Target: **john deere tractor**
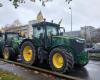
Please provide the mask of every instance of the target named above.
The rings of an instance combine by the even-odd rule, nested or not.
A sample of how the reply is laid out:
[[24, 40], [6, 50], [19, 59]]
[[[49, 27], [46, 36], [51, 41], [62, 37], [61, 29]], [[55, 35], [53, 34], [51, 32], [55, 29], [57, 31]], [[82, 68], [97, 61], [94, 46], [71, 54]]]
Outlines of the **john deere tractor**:
[[19, 48], [19, 46], [23, 38], [17, 33], [13, 32], [7, 32], [3, 33], [0, 33], [0, 53], [1, 51], [0, 55], [1, 53], [0, 57], [3, 57], [5, 59], [13, 60], [17, 59], [18, 54], [20, 53]]
[[47, 62], [50, 67], [53, 71], [64, 73], [64, 72], [69, 71], [73, 69], [74, 65], [76, 65], [76, 64], [82, 67], [86, 65], [88, 62], [88, 54], [84, 49], [85, 44], [85, 40], [80, 38], [69, 37], [67, 36], [63, 36], [63, 34], [65, 31], [65, 30], [62, 26], [61, 28], [58, 24], [42, 21], [44, 22], [37, 23], [32, 25], [33, 27], [33, 38], [31, 39], [24, 39], [21, 44], [20, 50], [22, 58], [22, 62], [25, 64], [31, 65], [35, 64], [39, 62], [40, 63]]

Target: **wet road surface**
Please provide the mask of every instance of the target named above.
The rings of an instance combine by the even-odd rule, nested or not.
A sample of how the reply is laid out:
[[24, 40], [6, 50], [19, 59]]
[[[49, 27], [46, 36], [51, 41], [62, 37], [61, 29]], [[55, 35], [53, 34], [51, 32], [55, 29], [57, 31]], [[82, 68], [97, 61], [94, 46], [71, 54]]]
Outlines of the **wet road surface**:
[[[11, 72], [15, 74], [16, 76], [16, 73], [19, 77], [20, 76], [25, 80], [54, 80], [55, 78], [51, 76], [45, 75], [47, 74], [39, 73], [39, 72], [28, 69], [26, 69], [22, 67], [13, 65], [13, 64], [4, 63], [0, 63], [0, 69], [6, 70]], [[85, 80], [100, 80], [100, 61], [98, 61], [90, 60], [89, 63], [90, 64], [87, 64], [84, 68], [78, 69], [80, 68], [75, 68], [73, 71], [68, 74], [68, 75], [72, 75], [73, 76], [78, 77]]]
[[100, 80], [100, 61], [96, 61], [93, 60], [89, 61], [89, 65], [88, 63], [84, 68], [78, 69], [77, 68], [73, 70], [73, 71], [68, 74], [70, 75], [74, 75], [72, 76], [78, 77], [85, 80]]

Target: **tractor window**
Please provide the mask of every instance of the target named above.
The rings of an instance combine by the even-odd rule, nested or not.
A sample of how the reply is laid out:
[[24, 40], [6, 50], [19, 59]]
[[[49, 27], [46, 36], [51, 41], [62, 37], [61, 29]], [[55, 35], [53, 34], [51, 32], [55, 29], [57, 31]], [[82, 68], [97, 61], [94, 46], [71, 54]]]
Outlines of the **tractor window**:
[[43, 27], [33, 27], [33, 36], [37, 38], [39, 38], [41, 34], [44, 35], [44, 31]]
[[16, 34], [8, 34], [7, 37], [7, 39], [13, 39], [11, 38], [15, 39], [18, 39], [18, 35]]
[[57, 33], [57, 28], [52, 26], [47, 26], [47, 34], [48, 36], [53, 35], [57, 35], [58, 31]]

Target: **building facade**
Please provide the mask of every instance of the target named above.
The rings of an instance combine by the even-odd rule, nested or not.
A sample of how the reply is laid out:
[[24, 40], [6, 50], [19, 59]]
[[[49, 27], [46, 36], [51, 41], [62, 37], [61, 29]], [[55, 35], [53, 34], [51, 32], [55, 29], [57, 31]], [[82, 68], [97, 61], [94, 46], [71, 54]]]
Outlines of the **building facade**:
[[66, 32], [65, 31], [64, 36], [68, 36], [77, 37], [81, 37], [80, 31], [73, 31], [69, 32]]
[[15, 32], [20, 33], [20, 34], [25, 36], [27, 38], [32, 38], [33, 33], [33, 29], [32, 24], [34, 24], [38, 22], [37, 20], [31, 20], [33, 21], [29, 21], [27, 25], [18, 25], [17, 23], [17, 26], [14, 22], [12, 25], [8, 25], [3, 28], [2, 29], [3, 32]]
[[95, 35], [94, 31], [95, 33], [95, 28], [91, 26], [85, 26], [80, 28], [82, 29], [80, 30], [81, 34], [82, 37], [89, 41], [91, 41], [92, 37]]

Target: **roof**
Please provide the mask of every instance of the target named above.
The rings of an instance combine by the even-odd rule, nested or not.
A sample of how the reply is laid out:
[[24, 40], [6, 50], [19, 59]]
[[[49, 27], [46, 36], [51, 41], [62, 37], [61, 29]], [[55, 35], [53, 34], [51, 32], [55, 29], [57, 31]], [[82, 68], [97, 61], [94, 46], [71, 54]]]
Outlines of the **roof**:
[[38, 26], [41, 25], [48, 25], [57, 27], [61, 25], [50, 22], [43, 22], [45, 21], [37, 23], [36, 23], [32, 25], [32, 27], [36, 27], [38, 24]]
[[19, 33], [13, 32], [4, 32], [7, 34], [17, 34]]

